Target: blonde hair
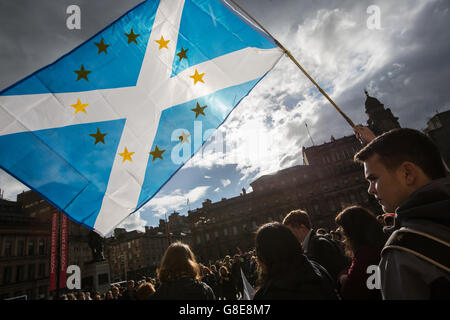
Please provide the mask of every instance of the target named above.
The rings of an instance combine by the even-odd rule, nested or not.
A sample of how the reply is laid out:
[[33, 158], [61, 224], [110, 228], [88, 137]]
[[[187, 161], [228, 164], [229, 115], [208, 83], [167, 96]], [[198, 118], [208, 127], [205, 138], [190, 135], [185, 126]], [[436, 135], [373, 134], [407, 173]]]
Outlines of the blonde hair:
[[183, 278], [189, 278], [199, 280], [200, 278], [200, 269], [198, 264], [193, 253], [188, 245], [181, 242], [175, 242], [170, 245], [167, 249], [161, 261], [160, 267], [158, 271], [158, 277], [161, 283], [169, 281], [176, 280]]

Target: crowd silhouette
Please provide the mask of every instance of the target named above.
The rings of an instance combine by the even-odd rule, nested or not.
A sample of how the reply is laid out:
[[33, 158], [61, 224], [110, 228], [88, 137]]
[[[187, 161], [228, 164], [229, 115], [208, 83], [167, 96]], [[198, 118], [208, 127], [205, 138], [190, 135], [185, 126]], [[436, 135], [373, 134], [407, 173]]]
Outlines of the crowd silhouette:
[[[288, 211], [282, 221], [264, 224], [257, 230], [253, 249], [233, 256], [228, 255], [210, 264], [199, 263], [188, 244], [178, 242], [172, 243], [167, 249], [155, 276], [127, 282], [122, 285], [113, 285], [109, 291], [103, 294], [96, 292], [79, 292], [63, 295], [61, 299], [74, 300], [237, 300], [249, 297], [255, 300], [340, 300], [423, 299], [450, 299], [450, 268], [448, 258], [450, 254], [450, 183], [447, 170], [434, 143], [423, 133], [410, 129], [394, 129], [376, 138], [366, 127], [355, 127], [356, 136], [366, 145], [355, 156], [355, 160], [363, 165], [366, 178], [370, 183], [368, 192], [378, 200], [386, 214], [377, 216], [361, 206], [349, 206], [335, 216], [336, 230], [314, 229], [307, 212], [303, 210]], [[370, 275], [367, 269], [372, 266], [378, 267], [381, 286], [376, 288], [368, 284]], [[245, 283], [249, 283], [251, 292]]]

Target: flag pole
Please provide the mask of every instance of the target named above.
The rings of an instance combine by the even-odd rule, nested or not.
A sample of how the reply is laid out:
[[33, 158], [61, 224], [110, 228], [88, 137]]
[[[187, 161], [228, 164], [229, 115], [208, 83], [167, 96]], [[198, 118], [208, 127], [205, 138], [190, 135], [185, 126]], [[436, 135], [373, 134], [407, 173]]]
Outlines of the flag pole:
[[336, 109], [344, 118], [353, 129], [356, 125], [352, 121], [335, 103], [326, 93], [316, 82], [306, 71], [292, 55], [285, 47], [266, 30], [263, 26], [244, 9], [237, 3], [233, 0], [228, 0], [241, 10], [241, 11], [255, 23], [268, 35], [272, 38], [276, 45], [280, 47], [284, 52], [297, 66], [327, 99]]

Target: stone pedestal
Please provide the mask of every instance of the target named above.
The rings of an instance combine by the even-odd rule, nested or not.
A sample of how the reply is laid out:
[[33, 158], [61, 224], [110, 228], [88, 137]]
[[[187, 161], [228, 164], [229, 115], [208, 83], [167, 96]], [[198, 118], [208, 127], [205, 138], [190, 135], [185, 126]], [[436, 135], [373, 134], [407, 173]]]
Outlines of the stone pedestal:
[[110, 288], [110, 270], [109, 265], [107, 261], [101, 261], [97, 262], [93, 262], [85, 264], [84, 269], [82, 272], [82, 289], [92, 289], [101, 293], [106, 293]]

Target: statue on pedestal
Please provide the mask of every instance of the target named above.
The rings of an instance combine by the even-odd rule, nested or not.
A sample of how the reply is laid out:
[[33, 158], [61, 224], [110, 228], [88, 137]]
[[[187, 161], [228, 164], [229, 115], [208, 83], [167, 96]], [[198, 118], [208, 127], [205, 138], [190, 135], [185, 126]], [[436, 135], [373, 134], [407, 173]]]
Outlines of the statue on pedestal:
[[93, 257], [93, 261], [91, 262], [98, 262], [105, 261], [104, 254], [103, 255], [104, 245], [104, 239], [99, 235], [93, 231], [90, 231], [89, 236], [89, 245], [92, 251]]

